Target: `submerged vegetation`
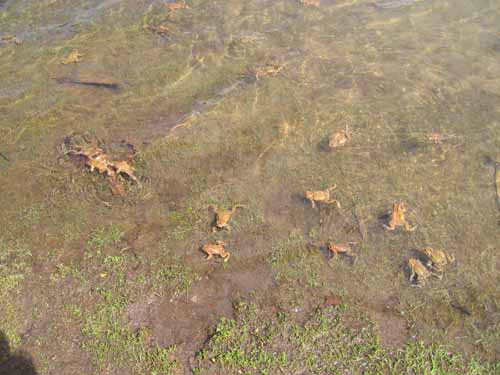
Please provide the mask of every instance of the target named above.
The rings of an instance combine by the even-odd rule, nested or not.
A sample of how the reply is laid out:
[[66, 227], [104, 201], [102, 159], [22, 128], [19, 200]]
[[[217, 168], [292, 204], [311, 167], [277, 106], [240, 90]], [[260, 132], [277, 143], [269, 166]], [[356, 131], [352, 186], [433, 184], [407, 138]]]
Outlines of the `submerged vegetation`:
[[342, 0], [184, 1], [156, 0], [8, 1], [0, 1], [0, 345], [0, 373], [10, 370], [28, 352], [39, 375], [85, 373], [166, 375], [171, 374], [499, 374], [500, 325], [498, 176], [500, 75], [499, 4], [491, 1], [360, 1]]

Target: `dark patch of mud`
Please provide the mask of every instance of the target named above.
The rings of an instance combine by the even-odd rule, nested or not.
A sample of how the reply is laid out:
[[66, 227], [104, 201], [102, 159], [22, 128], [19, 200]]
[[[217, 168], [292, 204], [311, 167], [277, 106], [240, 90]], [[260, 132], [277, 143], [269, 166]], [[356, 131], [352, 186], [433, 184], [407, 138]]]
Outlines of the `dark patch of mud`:
[[272, 286], [272, 274], [268, 267], [260, 264], [243, 270], [229, 271], [222, 269], [207, 274], [193, 286], [187, 294], [176, 299], [162, 299], [157, 296], [151, 296], [144, 300], [135, 302], [129, 306], [128, 311], [129, 324], [135, 329], [145, 326], [149, 327], [154, 332], [157, 343], [162, 346], [177, 345], [185, 355], [191, 355], [203, 345], [217, 319], [221, 317], [233, 318], [233, 306], [239, 299], [246, 298], [253, 292], [262, 293]]
[[408, 336], [408, 332], [405, 319], [400, 315], [401, 303], [400, 298], [396, 295], [392, 295], [370, 304], [363, 304], [363, 310], [367, 312], [377, 328], [380, 339], [381, 345], [386, 348], [392, 348], [401, 347], [405, 342]]

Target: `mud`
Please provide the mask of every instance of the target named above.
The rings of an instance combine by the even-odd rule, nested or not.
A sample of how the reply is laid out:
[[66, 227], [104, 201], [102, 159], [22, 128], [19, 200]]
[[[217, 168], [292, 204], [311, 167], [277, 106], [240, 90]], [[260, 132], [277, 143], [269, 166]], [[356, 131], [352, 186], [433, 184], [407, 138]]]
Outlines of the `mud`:
[[233, 318], [233, 307], [235, 303], [248, 297], [252, 294], [266, 294], [273, 285], [272, 271], [268, 268], [261, 265], [251, 266], [242, 271], [228, 271], [222, 268], [222, 264], [213, 262], [214, 271], [208, 273], [193, 285], [188, 292], [176, 298], [166, 300], [154, 295], [149, 297], [144, 301], [135, 302], [128, 307], [127, 312], [130, 326], [135, 329], [145, 326], [153, 330], [155, 342], [162, 346], [168, 346], [177, 345], [187, 357], [199, 350], [210, 335], [216, 321], [222, 317]]

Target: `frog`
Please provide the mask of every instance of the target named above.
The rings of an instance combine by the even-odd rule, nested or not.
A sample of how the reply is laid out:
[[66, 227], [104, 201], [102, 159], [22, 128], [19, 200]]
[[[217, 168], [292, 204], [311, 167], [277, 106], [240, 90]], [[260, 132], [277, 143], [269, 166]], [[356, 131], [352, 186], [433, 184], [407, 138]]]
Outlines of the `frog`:
[[424, 286], [427, 280], [432, 274], [424, 265], [419, 259], [413, 258], [408, 259], [408, 265], [411, 273], [410, 276], [410, 282], [414, 282], [418, 286]]
[[114, 169], [116, 174], [124, 174], [128, 176], [134, 182], [139, 185], [139, 180], [135, 177], [134, 172], [134, 168], [126, 161], [116, 161], [112, 163], [113, 170]]
[[436, 144], [440, 144], [445, 141], [447, 141], [451, 139], [456, 137], [456, 135], [452, 134], [443, 134], [438, 132], [432, 131], [426, 135], [427, 140], [431, 142]]
[[189, 6], [183, 1], [177, 1], [173, 2], [165, 4], [167, 8], [171, 11], [174, 11], [178, 9], [189, 9]]
[[214, 205], [207, 206], [212, 209], [215, 213], [215, 219], [212, 225], [212, 231], [214, 232], [218, 230], [226, 229], [229, 233], [231, 231], [231, 227], [228, 223], [232, 216], [238, 208], [244, 208], [246, 207], [240, 204], [238, 204], [233, 206], [230, 210], [219, 209]]
[[64, 65], [80, 62], [83, 55], [78, 52], [78, 50], [73, 50], [61, 63]]
[[454, 262], [455, 260], [454, 256], [448, 254], [442, 250], [434, 249], [430, 247], [425, 247], [421, 252], [426, 255], [427, 259], [426, 266], [438, 272], [443, 272], [443, 267]]
[[334, 133], [328, 137], [328, 146], [330, 150], [332, 150], [341, 146], [345, 145], [347, 142], [351, 137], [348, 127], [347, 125], [346, 129], [342, 131]]
[[17, 45], [21, 44], [22, 42], [23, 41], [14, 36], [9, 34], [8, 34], [0, 37], [0, 43], [11, 44], [9, 43], [14, 43]]
[[357, 254], [353, 251], [350, 245], [352, 243], [345, 243], [341, 244], [337, 243], [329, 243], [327, 247], [329, 251], [333, 254], [333, 258], [334, 258], [339, 254], [344, 254], [352, 258], [356, 258]]
[[388, 225], [384, 225], [385, 229], [390, 230], [395, 230], [397, 226], [403, 226], [405, 230], [411, 232], [415, 230], [418, 226], [412, 226], [406, 221], [405, 217], [405, 213], [407, 210], [406, 205], [402, 202], [398, 202], [393, 204]]
[[316, 208], [316, 202], [320, 202], [328, 204], [335, 203], [339, 209], [341, 204], [337, 201], [339, 200], [331, 199], [331, 194], [330, 192], [336, 188], [336, 184], [331, 187], [325, 190], [321, 191], [306, 191], [304, 194], [306, 199], [310, 201], [312, 206], [312, 208]]
[[202, 247], [203, 253], [204, 251], [207, 255], [206, 260], [210, 260], [213, 256], [214, 255], [219, 255], [226, 263], [229, 259], [230, 255], [230, 253], [224, 249], [226, 244], [224, 241], [218, 240], [214, 242], [209, 242], [203, 245]]
[[106, 154], [100, 154], [94, 157], [90, 157], [86, 162], [86, 166], [87, 164], [90, 168], [90, 172], [94, 172], [95, 169], [100, 174], [106, 174], [109, 176], [115, 176], [114, 171], [110, 169], [110, 162], [108, 159]]
[[260, 66], [255, 69], [255, 75], [258, 80], [261, 76], [272, 75], [277, 75], [284, 67], [284, 65], [275, 63], [274, 64], [270, 63], [267, 63], [267, 64]]
[[145, 29], [150, 31], [153, 33], [163, 36], [169, 33], [170, 32], [170, 28], [169, 26], [164, 24], [161, 24], [157, 26], [146, 26]]

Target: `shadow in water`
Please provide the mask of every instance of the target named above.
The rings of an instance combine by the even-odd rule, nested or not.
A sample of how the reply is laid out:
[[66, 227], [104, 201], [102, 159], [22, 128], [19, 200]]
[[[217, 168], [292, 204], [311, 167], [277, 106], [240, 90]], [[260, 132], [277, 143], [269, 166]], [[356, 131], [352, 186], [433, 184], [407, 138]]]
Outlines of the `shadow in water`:
[[35, 375], [38, 373], [35, 369], [30, 355], [26, 353], [21, 352], [11, 353], [8, 341], [6, 336], [3, 331], [0, 330], [0, 375]]

